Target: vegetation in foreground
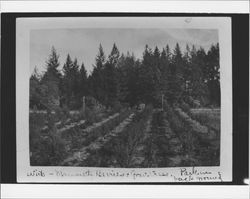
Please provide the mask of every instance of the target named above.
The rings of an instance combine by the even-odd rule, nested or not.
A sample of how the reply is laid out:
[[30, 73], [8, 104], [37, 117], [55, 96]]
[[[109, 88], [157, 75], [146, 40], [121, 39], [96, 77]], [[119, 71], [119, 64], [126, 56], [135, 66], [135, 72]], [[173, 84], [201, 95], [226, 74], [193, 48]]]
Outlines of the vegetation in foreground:
[[193, 45], [191, 51], [188, 45], [186, 51], [182, 53], [178, 43], [172, 53], [167, 45], [161, 52], [157, 47], [153, 50], [146, 45], [142, 60], [138, 60], [131, 54], [121, 55], [115, 44], [107, 60], [100, 44], [100, 46], [93, 72], [88, 77], [83, 63], [80, 68], [76, 58], [73, 62], [69, 54], [63, 67], [63, 71], [59, 71], [58, 55], [54, 48], [46, 63], [47, 69], [44, 74], [39, 74], [35, 70], [30, 79], [30, 139], [30, 162], [32, 166], [58, 166], [62, 165], [75, 166], [118, 167], [164, 167], [187, 166], [214, 166], [219, 165], [220, 147], [220, 115], [219, 48], [218, 44], [212, 45], [207, 53], [201, 48], [197, 50]]

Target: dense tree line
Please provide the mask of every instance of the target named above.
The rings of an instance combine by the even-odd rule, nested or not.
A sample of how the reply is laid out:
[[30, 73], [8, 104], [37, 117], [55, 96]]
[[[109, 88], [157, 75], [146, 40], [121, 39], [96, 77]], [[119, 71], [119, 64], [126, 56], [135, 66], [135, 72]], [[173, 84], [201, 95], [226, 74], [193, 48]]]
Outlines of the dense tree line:
[[38, 74], [36, 68], [30, 79], [30, 107], [41, 109], [52, 109], [59, 106], [71, 109], [80, 109], [83, 96], [92, 96], [102, 104], [108, 107], [112, 107], [118, 104], [133, 106], [139, 103], [153, 104], [155, 106], [159, 106], [163, 97], [171, 104], [186, 102], [191, 105], [194, 101], [198, 102], [203, 106], [220, 106], [220, 100], [219, 44], [212, 45], [207, 52], [202, 48], [196, 49], [196, 47], [187, 45], [185, 50], [182, 52], [178, 42], [172, 52], [167, 44], [161, 51], [157, 46], [152, 50], [147, 44], [144, 50], [142, 59], [137, 59], [132, 53], [122, 54], [121, 55], [115, 43], [110, 53], [107, 57], [100, 43], [99, 48], [91, 74], [88, 77], [84, 64], [79, 64], [76, 58], [73, 61], [69, 54], [68, 54], [61, 72], [58, 68], [60, 64], [58, 60], [59, 56], [53, 47], [46, 63], [46, 72], [42, 75]]

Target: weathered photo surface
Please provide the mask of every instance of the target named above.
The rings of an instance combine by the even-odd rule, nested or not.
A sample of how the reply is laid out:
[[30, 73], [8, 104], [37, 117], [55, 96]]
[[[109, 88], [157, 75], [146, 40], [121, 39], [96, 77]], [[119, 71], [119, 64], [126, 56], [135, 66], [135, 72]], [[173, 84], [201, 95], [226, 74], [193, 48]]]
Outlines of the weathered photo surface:
[[194, 166], [219, 166], [220, 159], [220, 75], [218, 31], [209, 29], [81, 29], [39, 30], [31, 31], [30, 100], [29, 126], [30, 146], [30, 165], [35, 166], [75, 166], [133, 168]]
[[[200, 17], [198, 25], [192, 26], [192, 19], [195, 24], [195, 18], [168, 19], [169, 25], [159, 23], [155, 25], [153, 21], [141, 18], [137, 24], [145, 24], [138, 27], [132, 18], [113, 20], [94, 19], [89, 21], [85, 18], [86, 25], [76, 26], [77, 22], [70, 20], [62, 26], [57, 27], [52, 19], [41, 20], [41, 28], [31, 28], [28, 33], [29, 49], [28, 63], [29, 68], [27, 105], [28, 109], [28, 161], [28, 167], [79, 168], [145, 169], [176, 168], [193, 168], [192, 173], [198, 167], [202, 168], [219, 167], [226, 164], [222, 156], [221, 106], [223, 102], [221, 95], [222, 91], [221, 80], [221, 52], [221, 37], [219, 29], [215, 26], [202, 27], [203, 21]], [[219, 177], [210, 180], [221, 181], [221, 173], [217, 172]], [[174, 22], [183, 24], [176, 26]], [[62, 18], [58, 24], [63, 24]], [[224, 133], [230, 135], [230, 131]], [[230, 146], [229, 151], [231, 157]]]

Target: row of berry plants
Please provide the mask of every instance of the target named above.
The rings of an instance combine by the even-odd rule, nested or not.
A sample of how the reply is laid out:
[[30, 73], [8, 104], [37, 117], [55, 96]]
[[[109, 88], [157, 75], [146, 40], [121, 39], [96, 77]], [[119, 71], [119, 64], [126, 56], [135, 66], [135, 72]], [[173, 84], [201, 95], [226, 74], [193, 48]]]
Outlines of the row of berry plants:
[[152, 106], [146, 106], [143, 111], [137, 111], [133, 118], [131, 118], [128, 124], [117, 134], [99, 150], [95, 151], [95, 153], [90, 156], [87, 162], [87, 166], [106, 167], [112, 167], [127, 168], [132, 167], [134, 158], [136, 151], [137, 147], [140, 143], [144, 135], [147, 122], [149, 118], [153, 111]]
[[193, 158], [198, 165], [207, 166], [215, 166], [219, 165], [220, 160], [220, 141], [218, 135], [217, 137], [217, 133], [210, 128], [204, 125], [202, 125], [197, 121], [193, 119], [187, 114], [179, 108], [174, 108], [174, 110], [177, 116], [184, 124], [186, 128], [186, 132], [182, 135], [185, 135], [187, 142], [188, 146], [190, 146], [191, 150], [189, 150], [191, 153]]
[[112, 130], [114, 128], [118, 125], [124, 120], [131, 114], [135, 111], [131, 109], [126, 109], [128, 110], [123, 110], [121, 113], [113, 115], [116, 117], [111, 117], [103, 123], [101, 125], [97, 125], [93, 128], [90, 128], [82, 129], [78, 127], [75, 128], [63, 133], [62, 136], [65, 140], [68, 140], [68, 149], [69, 153], [68, 157], [63, 160], [61, 164], [66, 165], [71, 165], [74, 161], [74, 165], [78, 165], [82, 160], [81, 158], [82, 154], [80, 153], [86, 153], [86, 149], [90, 148], [91, 145], [96, 144], [97, 144], [99, 139], [104, 137], [109, 134]]

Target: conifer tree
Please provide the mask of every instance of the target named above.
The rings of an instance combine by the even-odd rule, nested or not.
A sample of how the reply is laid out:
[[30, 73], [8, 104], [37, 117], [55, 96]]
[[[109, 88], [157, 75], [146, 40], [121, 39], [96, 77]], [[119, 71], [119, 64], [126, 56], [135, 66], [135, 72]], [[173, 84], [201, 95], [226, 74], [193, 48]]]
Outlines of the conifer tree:
[[122, 54], [118, 62], [117, 70], [118, 72], [118, 78], [120, 87], [119, 94], [119, 100], [124, 103], [128, 103], [132, 106], [136, 104], [138, 101], [137, 84], [138, 78], [138, 74], [137, 68], [138, 70], [138, 61], [136, 61], [135, 56], [132, 54], [131, 56], [128, 52], [126, 56]]
[[40, 108], [44, 105], [47, 109], [51, 110], [57, 106], [59, 100], [71, 109], [78, 109], [81, 105], [82, 97], [88, 95], [92, 96], [104, 105], [111, 107], [118, 103], [128, 104], [131, 106], [141, 103], [152, 104], [155, 106], [159, 106], [162, 96], [171, 104], [182, 103], [182, 100], [193, 98], [200, 101], [202, 105], [220, 105], [220, 84], [219, 61], [219, 44], [212, 45], [207, 54], [203, 48], [196, 50], [195, 46], [190, 47], [186, 44], [186, 49], [182, 52], [178, 42], [172, 52], [168, 45], [160, 51], [156, 45], [153, 50], [146, 45], [141, 60], [136, 59], [134, 55], [128, 52], [127, 55], [120, 54], [115, 42], [106, 61], [105, 56], [101, 43], [95, 60], [95, 64], [92, 72], [88, 78], [84, 63], [80, 68], [77, 59], [72, 60], [69, 54], [63, 67], [63, 77], [58, 69], [59, 66], [58, 55], [53, 47], [46, 63], [46, 71], [42, 77], [34, 72], [30, 79], [30, 106], [36, 106]]
[[179, 44], [177, 43], [173, 52], [172, 58], [171, 61], [171, 75], [169, 79], [169, 86], [168, 97], [170, 104], [178, 103], [182, 98], [183, 96], [184, 88], [183, 69], [183, 65], [184, 65], [183, 61], [182, 54]]
[[120, 54], [118, 49], [115, 43], [114, 42], [110, 55], [108, 56], [108, 60], [106, 64], [105, 65], [104, 75], [105, 81], [105, 90], [106, 94], [105, 99], [105, 104], [109, 106], [113, 106], [114, 104], [118, 99], [119, 95], [119, 91], [120, 85], [119, 85], [117, 69], [117, 65], [119, 58]]
[[73, 68], [73, 62], [69, 54], [68, 53], [65, 64], [63, 66], [63, 72], [64, 74], [62, 82], [62, 89], [63, 93], [62, 100], [63, 105], [65, 105], [69, 108], [71, 108], [70, 106], [70, 102], [72, 99], [71, 100], [72, 95], [73, 81], [72, 82], [73, 78], [72, 74]]
[[166, 45], [166, 51], [167, 61], [168, 59], [170, 63], [171, 58], [171, 54], [172, 56], [169, 45]]
[[79, 77], [80, 91], [81, 97], [89, 95], [88, 94], [88, 79], [87, 72], [85, 68], [84, 63], [82, 63], [80, 69], [80, 79]]
[[47, 62], [46, 63], [46, 71], [41, 80], [41, 89], [43, 105], [46, 106], [47, 109], [50, 110], [56, 109], [60, 104], [60, 89], [59, 91], [61, 80], [61, 74], [58, 69], [59, 65], [59, 56], [56, 52], [55, 48], [53, 46]]
[[106, 56], [105, 58], [105, 54], [102, 46], [100, 43], [99, 47], [99, 51], [97, 55], [95, 61], [96, 59], [96, 62], [95, 67], [99, 69], [102, 69], [104, 67]]
[[191, 55], [191, 51], [189, 45], [186, 45], [186, 50], [183, 57], [184, 67], [183, 72], [183, 76], [185, 84], [184, 92], [185, 98], [186, 100], [191, 94], [191, 86], [192, 68]]
[[160, 70], [161, 74], [160, 85], [160, 91], [161, 97], [165, 97], [163, 98], [167, 99], [167, 95], [169, 86], [169, 82], [170, 70], [170, 59], [169, 55], [170, 53], [168, 47], [168, 45], [166, 49], [164, 47], [161, 53], [160, 60]]
[[219, 54], [219, 44], [217, 43], [216, 45], [212, 45], [207, 54], [207, 60], [205, 72], [205, 76], [204, 78], [208, 87], [209, 91], [210, 99], [211, 103], [217, 105], [215, 106], [219, 106], [220, 104], [220, 73]]
[[198, 100], [203, 104], [207, 104], [207, 88], [205, 84], [204, 78], [204, 74], [203, 70], [205, 69], [206, 63], [206, 54], [204, 49], [202, 48], [196, 50], [194, 46], [192, 49], [191, 55], [192, 71], [192, 75], [191, 80], [192, 90], [191, 94], [194, 99]]
[[79, 109], [81, 105], [81, 99], [80, 86], [79, 82], [80, 76], [79, 65], [76, 57], [74, 60], [72, 69], [71, 74], [72, 72], [71, 77], [72, 77], [70, 81], [72, 81], [72, 85], [71, 92], [72, 92], [71, 97], [72, 98], [71, 103], [71, 108], [74, 109]]
[[138, 90], [140, 98], [139, 100], [142, 102], [147, 103], [152, 103], [153, 99], [154, 85], [154, 79], [153, 62], [153, 54], [151, 48], [147, 47], [149, 46], [147, 44], [143, 53], [143, 57], [141, 65], [139, 69], [139, 73], [138, 84], [139, 89]]
[[95, 62], [95, 64], [92, 73], [89, 78], [89, 84], [90, 88], [89, 93], [91, 95], [99, 101], [104, 104], [106, 96], [105, 95], [105, 85], [104, 72], [104, 68], [106, 61], [104, 52], [101, 43], [99, 46], [99, 51], [96, 57]]
[[153, 90], [153, 94], [152, 92], [153, 98], [153, 102], [151, 103], [158, 104], [159, 104], [161, 100], [161, 97], [163, 93], [162, 86], [161, 80], [164, 80], [160, 77], [162, 77], [161, 64], [161, 53], [157, 46], [156, 46], [154, 51], [153, 58], [153, 63], [152, 68], [154, 76], [153, 79], [153, 85], [154, 83]]
[[42, 106], [40, 102], [41, 100], [40, 85], [41, 87], [40, 82], [40, 78], [38, 72], [37, 67], [35, 67], [33, 72], [30, 78], [30, 108], [38, 108], [38, 109], [42, 108]]
[[118, 61], [120, 54], [118, 49], [115, 43], [114, 42], [110, 55], [108, 56], [108, 60], [109, 64], [110, 64], [115, 67]]

